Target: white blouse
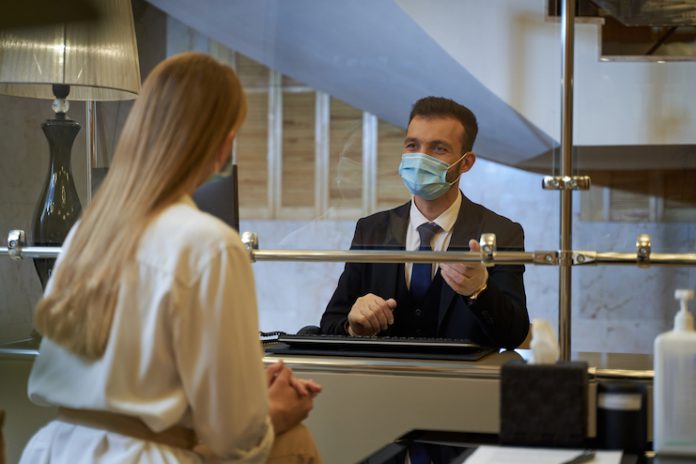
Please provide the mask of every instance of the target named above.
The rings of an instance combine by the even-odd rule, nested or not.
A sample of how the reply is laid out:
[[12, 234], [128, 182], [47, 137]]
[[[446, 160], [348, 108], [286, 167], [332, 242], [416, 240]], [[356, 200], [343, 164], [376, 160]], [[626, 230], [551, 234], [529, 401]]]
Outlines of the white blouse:
[[[106, 350], [102, 358], [94, 361], [85, 360], [44, 338], [29, 380], [29, 396], [36, 404], [109, 411], [138, 417], [156, 432], [177, 424], [193, 428], [199, 438], [224, 461], [249, 463], [264, 462], [272, 445], [274, 434], [268, 413], [267, 390], [258, 335], [258, 319], [254, 281], [248, 253], [235, 231], [214, 217], [198, 210], [190, 197], [186, 197], [160, 214], [145, 231], [137, 255], [137, 265], [123, 279]], [[93, 445], [95, 455], [84, 457], [85, 448], [69, 450], [93, 439], [88, 434], [117, 435], [112, 433], [55, 421], [36, 435], [25, 451], [26, 462], [40, 462], [45, 453], [61, 452], [61, 462], [78, 462], [77, 456], [85, 462], [196, 462], [198, 458], [194, 453], [116, 435], [106, 449]], [[70, 246], [71, 234], [64, 246]], [[29, 461], [30, 455], [40, 459]], [[72, 445], [66, 434], [74, 439]]]

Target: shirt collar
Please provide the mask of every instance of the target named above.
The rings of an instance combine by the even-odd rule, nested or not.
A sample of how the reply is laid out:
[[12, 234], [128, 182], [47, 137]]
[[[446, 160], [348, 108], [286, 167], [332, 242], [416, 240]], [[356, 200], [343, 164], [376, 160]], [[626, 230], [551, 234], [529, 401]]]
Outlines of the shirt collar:
[[429, 221], [418, 209], [412, 196], [409, 216], [411, 227], [416, 230], [421, 224], [428, 222], [433, 222], [437, 224], [446, 232], [449, 233], [454, 226], [457, 219], [462, 202], [462, 195], [460, 190], [455, 200], [440, 216], [439, 216], [433, 221]]

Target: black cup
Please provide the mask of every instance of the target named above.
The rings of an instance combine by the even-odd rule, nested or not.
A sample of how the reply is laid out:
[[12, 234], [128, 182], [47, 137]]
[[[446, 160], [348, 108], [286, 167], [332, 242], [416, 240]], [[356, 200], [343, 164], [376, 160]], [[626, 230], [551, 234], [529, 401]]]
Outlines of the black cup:
[[597, 411], [597, 444], [600, 449], [622, 450], [631, 453], [641, 453], [645, 451], [647, 446], [647, 389], [645, 384], [641, 382], [619, 381], [603, 381], [598, 384]]

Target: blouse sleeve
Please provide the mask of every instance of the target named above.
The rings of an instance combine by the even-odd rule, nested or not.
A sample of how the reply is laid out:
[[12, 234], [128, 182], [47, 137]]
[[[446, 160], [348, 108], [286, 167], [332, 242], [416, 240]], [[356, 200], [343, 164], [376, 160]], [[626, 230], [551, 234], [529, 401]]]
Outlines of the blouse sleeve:
[[196, 435], [221, 459], [247, 463], [265, 462], [273, 442], [274, 435], [268, 412], [267, 389], [258, 334], [258, 320], [254, 280], [248, 256], [240, 244], [229, 245], [214, 256], [190, 287], [183, 289], [172, 308], [173, 338], [177, 368], [190, 406]]

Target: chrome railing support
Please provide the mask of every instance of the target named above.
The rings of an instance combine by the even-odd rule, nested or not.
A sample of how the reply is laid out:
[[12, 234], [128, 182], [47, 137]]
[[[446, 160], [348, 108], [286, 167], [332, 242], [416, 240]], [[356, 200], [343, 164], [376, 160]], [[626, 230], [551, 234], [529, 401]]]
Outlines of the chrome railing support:
[[[561, 133], [561, 177], [570, 177], [572, 173], [573, 115], [574, 41], [575, 0], [565, 0], [562, 13], [562, 64]], [[570, 251], [572, 247], [572, 191], [564, 188], [560, 193], [560, 237], [559, 298], [559, 343], [561, 360], [570, 360], [571, 338], [571, 292], [572, 262], [570, 258]]]

